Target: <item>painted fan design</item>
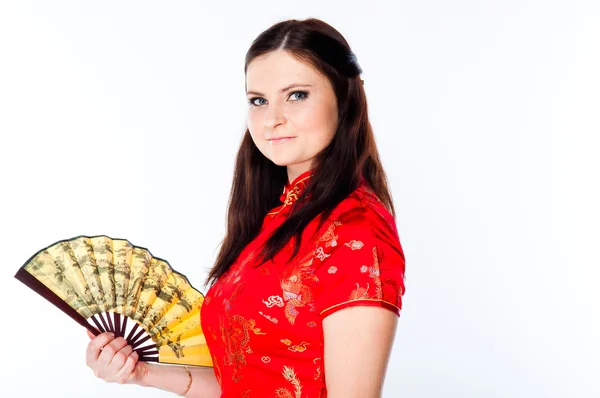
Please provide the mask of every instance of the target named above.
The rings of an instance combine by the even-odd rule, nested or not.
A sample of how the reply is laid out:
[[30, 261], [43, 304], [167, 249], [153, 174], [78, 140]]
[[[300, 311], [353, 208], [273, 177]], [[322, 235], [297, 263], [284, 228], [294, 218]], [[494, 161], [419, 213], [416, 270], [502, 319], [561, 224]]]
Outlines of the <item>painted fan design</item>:
[[139, 360], [173, 364], [204, 366], [213, 366], [212, 361], [200, 323], [200, 309], [205, 297], [192, 287], [186, 277], [172, 269], [167, 261], [154, 257], [147, 249], [135, 246], [125, 239], [115, 239], [102, 235], [92, 237], [80, 236], [67, 240], [59, 241], [37, 252], [18, 270], [15, 277], [59, 308], [73, 319], [96, 335], [107, 330], [125, 338], [139, 355]]

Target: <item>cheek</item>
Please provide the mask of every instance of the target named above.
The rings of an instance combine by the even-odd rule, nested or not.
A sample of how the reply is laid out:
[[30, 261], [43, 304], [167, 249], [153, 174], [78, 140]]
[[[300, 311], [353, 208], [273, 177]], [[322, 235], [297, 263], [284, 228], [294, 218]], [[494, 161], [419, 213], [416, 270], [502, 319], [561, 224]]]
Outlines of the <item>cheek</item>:
[[292, 118], [295, 130], [307, 140], [314, 144], [324, 147], [331, 139], [335, 133], [336, 123], [335, 116], [328, 107], [321, 105], [322, 106], [309, 107], [296, 111]]
[[248, 115], [247, 122], [247, 126], [251, 137], [256, 147], [264, 154], [265, 147], [264, 136], [264, 127], [256, 115]]
[[247, 125], [250, 131], [250, 133], [253, 137], [260, 133], [260, 126], [257, 115], [253, 112], [249, 112], [247, 118]]

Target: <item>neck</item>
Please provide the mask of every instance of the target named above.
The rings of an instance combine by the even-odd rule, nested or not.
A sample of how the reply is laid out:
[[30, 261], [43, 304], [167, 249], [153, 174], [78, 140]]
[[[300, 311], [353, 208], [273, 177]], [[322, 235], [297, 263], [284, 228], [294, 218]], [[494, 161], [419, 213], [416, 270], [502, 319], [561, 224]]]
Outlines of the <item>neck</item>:
[[290, 183], [292, 182], [298, 177], [302, 174], [306, 172], [310, 169], [310, 162], [305, 162], [305, 163], [290, 165], [287, 166], [287, 170], [288, 180]]

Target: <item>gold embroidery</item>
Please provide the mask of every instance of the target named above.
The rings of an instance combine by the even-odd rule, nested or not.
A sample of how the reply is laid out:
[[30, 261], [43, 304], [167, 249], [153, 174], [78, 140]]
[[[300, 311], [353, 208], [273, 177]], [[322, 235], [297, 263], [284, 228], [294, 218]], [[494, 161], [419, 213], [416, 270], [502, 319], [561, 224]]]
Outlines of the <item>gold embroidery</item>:
[[357, 288], [355, 289], [350, 293], [349, 300], [353, 300], [368, 299], [370, 298], [368, 292], [369, 286], [368, 282], [366, 288], [361, 287], [360, 288], [358, 283], [356, 283]]
[[304, 189], [306, 185], [304, 181], [311, 177], [309, 175], [296, 182], [293, 187], [286, 192], [286, 188], [285, 185], [281, 196], [285, 195], [282, 201], [283, 205], [276, 211], [267, 214], [273, 216], [280, 212], [284, 208], [289, 206], [293, 204], [298, 198]]
[[245, 284], [243, 283], [236, 285], [236, 286], [234, 290], [230, 296], [223, 299], [223, 303], [225, 311], [229, 311], [231, 308], [231, 303], [241, 292], [244, 288]]
[[245, 355], [254, 353], [250, 346], [250, 332], [256, 335], [262, 335], [266, 334], [257, 327], [255, 319], [250, 319], [246, 320], [243, 316], [236, 314], [232, 315], [230, 311], [234, 302], [244, 289], [245, 285], [244, 282], [236, 285], [230, 296], [223, 299], [223, 309], [222, 314], [219, 318], [221, 337], [221, 341], [224, 346], [225, 355], [221, 362], [231, 368], [232, 378], [233, 382], [239, 382], [242, 377], [242, 370], [246, 363]]
[[321, 366], [316, 364], [318, 363], [317, 362], [321, 360], [321, 358], [315, 358], [313, 361], [314, 364], [317, 365], [316, 372], [315, 370], [314, 380], [318, 380], [321, 376]]
[[291, 343], [292, 342], [288, 339], [283, 339], [279, 341], [283, 342], [282, 343], [289, 346]]
[[353, 250], [358, 250], [362, 248], [364, 244], [363, 243], [362, 241], [352, 240], [349, 242], [345, 243], [345, 245]]
[[371, 266], [362, 265], [360, 269], [360, 273], [365, 273], [369, 270], [369, 276], [374, 280], [375, 284], [375, 292], [373, 296], [370, 296], [368, 292], [369, 286], [368, 282], [366, 288], [360, 287], [358, 283], [356, 284], [357, 288], [352, 291], [350, 295], [349, 300], [371, 299], [382, 299], [383, 295], [380, 276], [379, 259], [377, 251], [377, 247], [376, 246], [372, 248], [373, 265]]
[[299, 192], [298, 192], [295, 187], [294, 190], [287, 193], [284, 204], [288, 206], [298, 199]]
[[231, 269], [227, 272], [227, 276], [224, 282], [231, 283], [234, 279], [233, 283], [237, 283], [239, 281], [239, 277], [238, 276], [240, 272], [248, 262], [252, 260], [256, 252], [252, 251], [241, 261], [241, 262], [237, 267], [236, 265], [235, 269]]
[[280, 280], [280, 285], [283, 292], [283, 298], [285, 302], [285, 315], [290, 324], [294, 324], [296, 316], [299, 314], [298, 309], [312, 302], [312, 292], [307, 282], [311, 280], [318, 281], [318, 279], [314, 274], [314, 270], [311, 266], [313, 261], [314, 252], [309, 252], [303, 259], [298, 262], [294, 259], [294, 263], [287, 267]]
[[339, 303], [329, 307], [325, 309], [320, 312], [321, 315], [325, 312], [329, 310], [346, 304], [355, 301], [368, 301], [383, 302], [392, 306], [400, 310], [400, 307], [388, 301], [379, 299], [358, 299], [360, 300], [355, 299], [351, 299], [344, 302]]
[[245, 353], [251, 354], [253, 352], [249, 345], [250, 339], [250, 331], [257, 335], [262, 335], [266, 334], [256, 327], [256, 323], [253, 319], [247, 320], [243, 317], [239, 315], [230, 316], [225, 310], [229, 327], [224, 327], [221, 323], [222, 342], [224, 343], [226, 355], [225, 364], [232, 367], [232, 381], [239, 382], [242, 377], [241, 370], [246, 364]]
[[288, 347], [288, 351], [289, 350], [293, 352], [304, 352], [306, 349], [306, 345], [310, 345], [308, 344], [310, 343], [302, 341], [300, 344]]
[[281, 211], [286, 206], [281, 207], [278, 211], [271, 212], [266, 214], [271, 216], [273, 217]]
[[299, 261], [296, 260], [286, 268], [280, 280], [285, 306], [285, 315], [290, 324], [294, 324], [296, 318], [299, 313], [298, 309], [307, 305], [310, 307], [310, 311], [315, 311], [312, 292], [310, 288], [311, 284], [319, 281], [312, 266], [315, 257], [323, 259], [329, 256], [329, 254], [325, 254], [323, 248], [318, 245], [324, 242], [324, 247], [332, 247], [337, 245], [337, 236], [334, 231], [336, 227], [342, 225], [341, 221], [333, 220], [324, 233], [313, 242], [316, 246], [315, 250], [309, 252]]
[[326, 259], [326, 258], [330, 256], [330, 254], [325, 254], [322, 247], [318, 247], [316, 250], [316, 257], [320, 259], [322, 261]]
[[277, 388], [275, 392], [275, 397], [280, 398], [301, 398], [302, 386], [299, 380], [294, 371], [293, 367], [284, 366], [282, 373], [286, 381], [290, 382], [294, 387], [294, 393], [286, 387]]
[[279, 323], [277, 322], [279, 321], [275, 318], [265, 314], [261, 311], [259, 311], [259, 315], [260, 314], [275, 324]]
[[337, 245], [337, 241], [338, 235], [335, 235], [334, 231], [336, 227], [342, 225], [340, 221], [334, 220], [328, 227], [328, 229], [319, 238], [316, 242], [317, 246], [321, 242], [326, 242], [324, 247], [334, 247]]
[[382, 299], [383, 297], [381, 279], [380, 280], [379, 258], [376, 245], [372, 248], [373, 261], [373, 265], [370, 269], [370, 277], [374, 279], [376, 286], [376, 292], [373, 298]]
[[277, 295], [274, 295], [267, 298], [266, 302], [263, 298], [262, 302], [268, 307], [266, 308], [270, 308], [276, 305], [278, 307], [283, 307], [284, 303], [282, 297]]
[[294, 184], [294, 186], [286, 193], [286, 191], [285, 186], [282, 195], [285, 194], [286, 196], [284, 202], [284, 204], [289, 206], [290, 205], [297, 200], [300, 195], [304, 189], [305, 185], [304, 180], [305, 182], [311, 176], [309, 175]]

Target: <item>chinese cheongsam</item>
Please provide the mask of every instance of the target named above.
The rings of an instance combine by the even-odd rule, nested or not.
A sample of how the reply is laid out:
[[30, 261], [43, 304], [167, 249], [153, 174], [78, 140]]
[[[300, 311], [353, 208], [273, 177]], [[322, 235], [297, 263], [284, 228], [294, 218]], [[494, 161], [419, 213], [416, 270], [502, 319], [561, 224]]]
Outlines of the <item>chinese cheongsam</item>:
[[323, 363], [324, 343], [322, 321], [326, 316], [349, 306], [380, 306], [400, 315], [404, 284], [405, 261], [394, 219], [363, 178], [357, 188], [337, 206], [314, 237], [310, 239], [317, 226], [318, 217], [309, 223], [303, 233], [300, 250], [291, 262], [287, 262], [293, 250], [293, 240], [271, 260], [258, 267], [253, 267], [255, 257], [271, 232], [283, 222], [290, 206], [302, 191], [312, 171], [307, 171], [285, 186], [281, 199], [282, 204], [272, 210], [266, 215], [260, 232], [254, 240], [247, 245], [227, 272], [210, 287], [201, 308], [201, 323], [213, 361], [215, 376], [220, 384], [223, 398], [253, 397], [318, 398], [327, 396]]

